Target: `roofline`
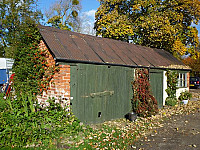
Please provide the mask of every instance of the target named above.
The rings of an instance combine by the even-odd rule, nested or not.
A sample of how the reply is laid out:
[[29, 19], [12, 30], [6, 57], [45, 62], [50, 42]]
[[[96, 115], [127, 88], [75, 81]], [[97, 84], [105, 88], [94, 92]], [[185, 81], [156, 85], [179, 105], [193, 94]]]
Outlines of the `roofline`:
[[134, 68], [143, 68], [152, 69], [156, 69], [169, 70], [167, 69], [174, 70], [179, 70], [188, 71], [192, 71], [192, 69], [184, 69], [176, 68], [178, 69], [174, 68], [160, 67], [143, 66], [129, 65], [117, 64], [107, 63], [103, 63], [90, 61], [74, 60], [72, 59], [68, 60], [70, 59], [60, 58], [59, 57], [55, 58], [55, 61], [58, 62], [63, 62], [74, 63], [78, 63], [91, 64], [102, 65], [117, 66], [129, 67]]

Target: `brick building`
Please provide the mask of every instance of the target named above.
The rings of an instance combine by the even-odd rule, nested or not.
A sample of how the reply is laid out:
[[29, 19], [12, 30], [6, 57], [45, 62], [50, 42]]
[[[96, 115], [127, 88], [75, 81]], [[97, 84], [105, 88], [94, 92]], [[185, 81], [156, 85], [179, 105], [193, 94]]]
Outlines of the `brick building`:
[[131, 110], [131, 99], [133, 95], [132, 90], [131, 83], [134, 79], [134, 72], [136, 68], [146, 68], [149, 70], [152, 93], [158, 101], [159, 107], [162, 107], [165, 103], [167, 83], [166, 82], [167, 78], [165, 75], [167, 69], [176, 70], [179, 74], [179, 79], [177, 95], [182, 91], [189, 90], [189, 86], [188, 82], [190, 69], [181, 62], [175, 58], [169, 53], [160, 49], [154, 49], [124, 42], [115, 40], [91, 36], [64, 30], [57, 29], [50, 27], [40, 26], [38, 27], [43, 38], [40, 44], [40, 48], [43, 50], [47, 50], [49, 54], [48, 63], [50, 64], [59, 66], [60, 71], [55, 74], [50, 84], [50, 89], [43, 93], [43, 95], [38, 97], [39, 101], [43, 102], [49, 97], [60, 98], [69, 105], [71, 105], [72, 111], [80, 120], [86, 123], [96, 123], [118, 118], [122, 118], [125, 114]]

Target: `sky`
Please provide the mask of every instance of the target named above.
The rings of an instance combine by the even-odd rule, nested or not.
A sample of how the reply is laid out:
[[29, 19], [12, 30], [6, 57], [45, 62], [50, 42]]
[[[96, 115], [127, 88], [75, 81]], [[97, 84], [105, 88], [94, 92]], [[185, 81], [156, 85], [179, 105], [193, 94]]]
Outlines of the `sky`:
[[[91, 26], [92, 29], [93, 27], [92, 28], [93, 25], [95, 21], [95, 13], [97, 9], [99, 6], [100, 5], [98, 0], [81, 0], [82, 9], [81, 12], [82, 15], [87, 15], [85, 16], [89, 17], [89, 24], [87, 21], [87, 25], [90, 26]], [[38, 5], [39, 9], [41, 9], [44, 14], [45, 10], [49, 10], [47, 9], [51, 7], [50, 6], [57, 0], [38, 0]], [[200, 36], [200, 22], [198, 26], [194, 25], [195, 26], [197, 27], [199, 34], [199, 38]]]
[[[90, 17], [94, 20], [95, 13], [97, 9], [99, 6], [100, 5], [98, 0], [81, 0], [81, 2], [82, 8], [81, 13], [84, 13]], [[38, 5], [39, 9], [41, 9], [44, 14], [45, 10], [48, 10], [50, 7], [56, 0], [38, 0]]]
[[[98, 0], [81, 0], [82, 7], [82, 11], [84, 12], [92, 10], [97, 10], [98, 6], [99, 8], [99, 4]], [[57, 0], [38, 0], [39, 9], [40, 7], [42, 10], [47, 9]]]
[[[97, 9], [100, 5], [99, 1], [97, 0], [80, 0], [82, 8], [80, 14], [78, 15], [83, 16], [84, 16], [84, 18], [82, 17], [84, 21], [82, 24], [82, 26], [83, 26], [81, 30], [82, 30], [81, 33], [93, 35], [97, 35], [95, 33], [94, 27], [95, 17], [95, 13]], [[53, 4], [57, 1], [55, 0], [38, 0], [37, 5], [38, 3], [38, 9], [40, 9], [41, 10], [44, 15], [46, 10], [47, 12], [48, 10], [52, 5]], [[46, 19], [45, 22], [47, 21]]]

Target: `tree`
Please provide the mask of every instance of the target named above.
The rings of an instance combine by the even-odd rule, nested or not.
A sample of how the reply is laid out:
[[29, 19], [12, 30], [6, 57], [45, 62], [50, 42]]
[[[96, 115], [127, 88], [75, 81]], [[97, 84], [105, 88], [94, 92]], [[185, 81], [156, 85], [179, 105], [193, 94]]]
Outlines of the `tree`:
[[46, 12], [46, 16], [48, 19], [47, 23], [52, 25], [54, 27], [66, 30], [76, 30], [78, 27], [78, 22], [77, 18], [80, 10], [81, 8], [81, 4], [80, 6], [79, 0], [58, 0], [51, 6], [50, 11]]
[[[1, 38], [0, 42], [1, 48], [4, 54], [7, 46], [9, 50], [13, 49], [17, 50], [17, 47], [24, 41], [21, 41], [23, 36], [25, 37], [25, 33], [24, 31], [31, 27], [31, 26], [37, 22], [38, 22], [41, 17], [41, 13], [37, 10], [36, 9], [36, 4], [35, 0], [4, 0], [0, 2], [0, 34]], [[14, 55], [15, 52], [12, 51], [13, 55], [9, 57], [15, 57]], [[9, 48], [12, 47], [14, 48]]]
[[183, 58], [183, 63], [189, 66], [190, 66], [191, 70], [192, 68], [191, 76], [199, 76], [200, 78], [200, 58], [194, 59], [190, 58], [192, 57], [188, 57], [184, 59]]
[[14, 84], [16, 93], [19, 97], [23, 93], [30, 92], [37, 93], [42, 92], [41, 87], [46, 88], [44, 85], [52, 78], [45, 79], [44, 76], [46, 71], [50, 73], [54, 72], [53, 68], [48, 68], [47, 64], [45, 60], [45, 52], [41, 52], [38, 46], [39, 42], [40, 44], [41, 37], [38, 30], [37, 25], [36, 25], [41, 17], [40, 13], [35, 9], [36, 3], [34, 0], [6, 0], [1, 2], [1, 16], [1, 26], [0, 30], [1, 36], [1, 44], [4, 48], [5, 54], [15, 59], [13, 71], [15, 72]]
[[2, 45], [0, 45], [0, 58], [4, 56], [4, 49]]
[[192, 23], [198, 24], [200, 17], [200, 0], [135, 0], [100, 0], [100, 6], [96, 14], [96, 19], [95, 28], [97, 31], [97, 35], [100, 35], [104, 37], [122, 40], [125, 41], [133, 40], [134, 43], [154, 48], [164, 49], [168, 51], [178, 58], [182, 57], [187, 52], [191, 54], [192, 57], [197, 58], [199, 54], [196, 50], [199, 42], [198, 39], [198, 32], [196, 27], [191, 27]]

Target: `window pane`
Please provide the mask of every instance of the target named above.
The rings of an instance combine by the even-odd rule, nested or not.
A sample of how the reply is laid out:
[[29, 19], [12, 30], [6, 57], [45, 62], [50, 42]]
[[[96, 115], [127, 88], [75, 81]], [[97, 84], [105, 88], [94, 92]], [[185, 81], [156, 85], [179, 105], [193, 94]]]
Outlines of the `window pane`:
[[186, 87], [186, 74], [184, 72], [183, 77], [183, 87]]

